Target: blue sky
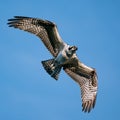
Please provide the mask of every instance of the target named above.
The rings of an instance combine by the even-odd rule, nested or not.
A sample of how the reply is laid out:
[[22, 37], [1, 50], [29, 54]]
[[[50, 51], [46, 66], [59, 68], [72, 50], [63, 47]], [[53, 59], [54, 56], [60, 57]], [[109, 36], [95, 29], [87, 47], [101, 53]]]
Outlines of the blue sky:
[[[95, 120], [108, 119], [106, 120], [120, 119], [120, 112], [119, 108], [120, 96], [119, 92], [120, 90], [120, 68], [120, 46], [120, 1], [118, 0], [61, 0], [57, 1], [53, 0], [23, 0], [19, 1], [15, 0], [1, 0], [0, 7], [0, 24], [1, 28], [0, 33], [1, 37], [0, 42], [0, 57], [1, 55], [0, 64], [0, 119], [3, 120], [60, 120]], [[97, 100], [96, 104], [95, 109], [88, 114], [82, 112], [80, 93], [80, 89], [78, 85], [63, 71], [61, 73], [58, 81], [56, 81], [49, 76], [45, 71], [42, 66], [40, 61], [52, 58], [51, 54], [47, 50], [40, 40], [35, 36], [26, 32], [21, 31], [7, 26], [7, 19], [11, 18], [17, 15], [28, 16], [40, 18], [47, 19], [56, 23], [58, 27], [61, 36], [64, 41], [72, 45], [78, 46], [77, 54], [81, 61], [87, 65], [96, 68], [98, 75], [98, 80], [99, 86]]]

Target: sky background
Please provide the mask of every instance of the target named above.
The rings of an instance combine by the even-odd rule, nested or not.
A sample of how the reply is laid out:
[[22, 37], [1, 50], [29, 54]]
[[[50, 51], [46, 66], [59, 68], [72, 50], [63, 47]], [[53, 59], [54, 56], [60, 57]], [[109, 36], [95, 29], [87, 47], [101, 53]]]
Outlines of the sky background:
[[[0, 57], [0, 120], [106, 120], [113, 120], [120, 119], [120, 1], [118, 0], [49, 0], [1, 0], [0, 7]], [[92, 67], [96, 68], [98, 75], [98, 84], [99, 86], [97, 99], [95, 108], [89, 113], [82, 113], [80, 90], [79, 86], [62, 70], [58, 81], [56, 81], [48, 75], [41, 65], [41, 60], [46, 60], [52, 58], [51, 54], [47, 50], [41, 41], [35, 36], [26, 32], [21, 31], [7, 26], [7, 19], [11, 18], [14, 16], [27, 16], [40, 18], [49, 20], [54, 22], [57, 24], [59, 32], [63, 40], [71, 45], [75, 45], [79, 47], [77, 54], [81, 61], [85, 64]]]

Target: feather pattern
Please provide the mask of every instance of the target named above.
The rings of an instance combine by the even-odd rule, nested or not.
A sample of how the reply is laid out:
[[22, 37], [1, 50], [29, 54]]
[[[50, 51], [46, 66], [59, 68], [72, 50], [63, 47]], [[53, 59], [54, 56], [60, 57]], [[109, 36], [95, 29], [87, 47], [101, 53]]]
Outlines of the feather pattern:
[[[87, 67], [82, 63], [75, 57], [73, 61], [72, 59], [73, 62], [64, 66], [64, 69], [67, 74], [80, 85], [81, 90], [82, 106], [83, 109], [81, 109], [85, 112], [90, 112], [91, 109], [94, 108], [97, 94], [97, 78], [96, 71], [93, 69], [89, 67]], [[72, 64], [73, 63], [75, 64]]]
[[57, 56], [57, 55], [59, 52], [64, 46], [64, 44], [58, 32], [57, 27], [54, 23], [49, 21], [35, 18], [28, 17], [16, 16], [15, 17], [15, 18], [7, 20], [9, 21], [8, 25], [9, 23], [9, 27], [19, 28], [20, 29], [34, 34], [40, 38], [41, 38], [41, 39], [45, 45], [52, 54], [53, 56]]
[[57, 26], [54, 23], [47, 20], [44, 20], [36, 18], [26, 17], [20, 16], [16, 16], [12, 19], [9, 19], [8, 26], [9, 24], [9, 27], [19, 28], [20, 29], [34, 34], [40, 38], [44, 44], [54, 57], [53, 59], [42, 61], [43, 66], [48, 73], [54, 78], [57, 80], [62, 67], [69, 76], [78, 83], [81, 89], [82, 106], [82, 110], [85, 112], [90, 112], [92, 108], [94, 108], [96, 100], [98, 86], [97, 81], [97, 74], [95, 70], [95, 69], [92, 68], [85, 65], [78, 59], [76, 54], [75, 52], [77, 49], [77, 47], [68, 45], [64, 42], [62, 40], [58, 32]]

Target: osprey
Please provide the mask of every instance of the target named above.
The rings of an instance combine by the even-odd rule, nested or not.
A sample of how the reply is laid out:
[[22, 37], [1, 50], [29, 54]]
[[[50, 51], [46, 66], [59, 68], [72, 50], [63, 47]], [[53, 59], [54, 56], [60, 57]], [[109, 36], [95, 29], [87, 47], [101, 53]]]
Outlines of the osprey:
[[75, 46], [71, 46], [65, 43], [61, 38], [58, 32], [57, 26], [54, 23], [47, 20], [44, 20], [36, 18], [26, 17], [20, 16], [16, 16], [12, 19], [9, 19], [8, 22], [9, 27], [11, 27], [18, 28], [22, 30], [27, 31], [34, 34], [40, 38], [46, 47], [51, 53], [53, 56], [53, 58], [48, 60], [42, 61], [42, 64], [44, 68], [50, 76], [57, 80], [60, 72], [62, 68], [69, 76], [79, 84], [81, 89], [82, 107], [82, 111], [86, 112], [90, 112], [91, 109], [94, 108], [97, 94], [97, 77], [96, 70], [92, 68], [87, 66], [81, 62], [78, 58], [76, 54], [77, 47]]

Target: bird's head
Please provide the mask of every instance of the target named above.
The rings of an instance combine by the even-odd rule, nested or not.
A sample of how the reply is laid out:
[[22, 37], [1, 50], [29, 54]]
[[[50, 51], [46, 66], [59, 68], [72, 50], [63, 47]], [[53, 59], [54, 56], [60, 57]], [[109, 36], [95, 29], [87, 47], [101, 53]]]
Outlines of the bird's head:
[[67, 52], [67, 56], [70, 57], [75, 53], [78, 48], [75, 46], [69, 46]]
[[75, 52], [78, 48], [75, 46], [69, 46], [68, 50], [72, 52]]

